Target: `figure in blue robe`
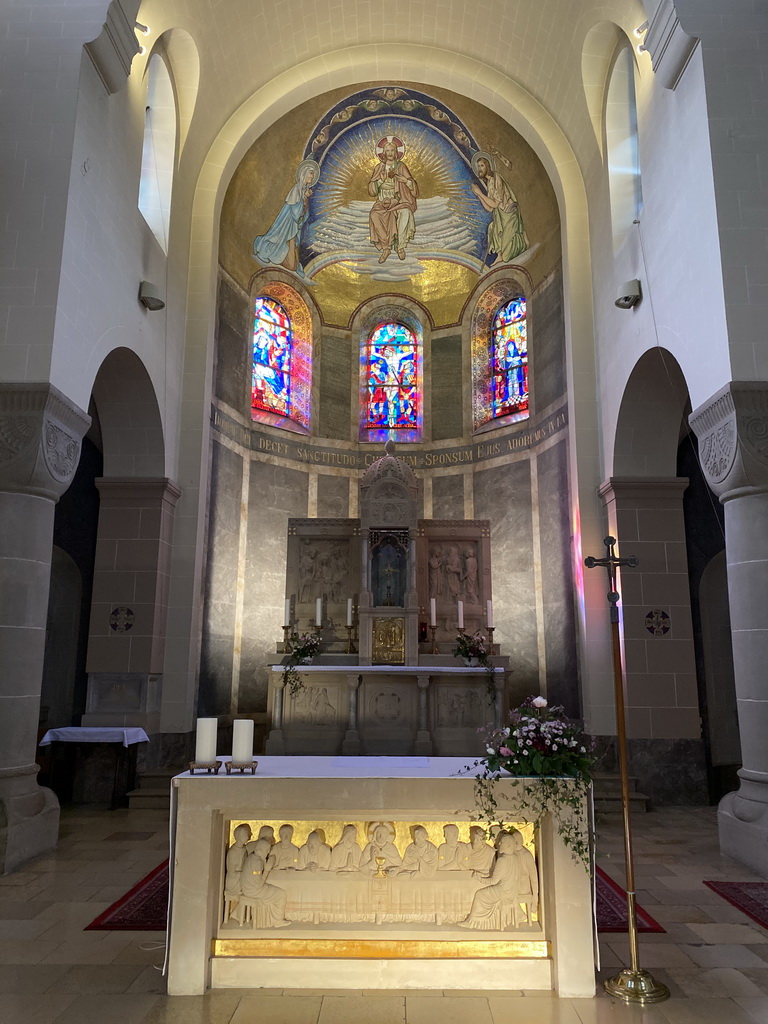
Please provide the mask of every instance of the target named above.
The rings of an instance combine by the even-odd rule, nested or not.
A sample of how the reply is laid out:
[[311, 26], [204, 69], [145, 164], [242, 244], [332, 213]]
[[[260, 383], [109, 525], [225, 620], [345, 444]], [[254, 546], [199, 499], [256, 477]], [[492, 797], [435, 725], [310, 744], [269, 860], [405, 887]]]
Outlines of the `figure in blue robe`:
[[308, 215], [308, 202], [312, 194], [311, 186], [315, 184], [319, 176], [319, 167], [313, 159], [306, 159], [299, 164], [296, 171], [295, 183], [289, 192], [281, 209], [268, 231], [254, 240], [253, 255], [263, 265], [278, 265], [303, 276], [303, 269], [299, 261], [299, 248], [301, 231]]

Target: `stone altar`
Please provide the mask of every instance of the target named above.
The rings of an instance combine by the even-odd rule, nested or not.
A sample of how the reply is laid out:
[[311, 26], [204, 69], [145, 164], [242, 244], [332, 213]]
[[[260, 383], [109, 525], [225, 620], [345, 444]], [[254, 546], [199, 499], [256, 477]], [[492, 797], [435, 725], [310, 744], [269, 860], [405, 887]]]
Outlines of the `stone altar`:
[[[560, 995], [589, 997], [595, 993], [590, 882], [583, 864], [575, 862], [545, 818], [539, 836], [523, 823], [492, 845], [472, 821], [473, 781], [463, 758], [267, 757], [260, 760], [257, 776], [179, 776], [173, 780], [168, 989], [170, 994], [198, 994], [210, 987], [417, 988], [555, 989]], [[517, 779], [500, 782], [505, 795], [513, 799]]]
[[[491, 642], [488, 668], [467, 669], [452, 655], [461, 616], [463, 631], [487, 633], [492, 597], [490, 525], [486, 520], [426, 520], [420, 517], [420, 484], [409, 464], [394, 455], [395, 445], [388, 440], [384, 455], [369, 467], [360, 481], [360, 519], [290, 519], [288, 529], [286, 595], [291, 631], [317, 634], [322, 645], [313, 665], [301, 670], [303, 687], [298, 693], [284, 693], [280, 664], [274, 664], [267, 698], [271, 727], [266, 746], [267, 753], [445, 755], [483, 752], [477, 729], [492, 720], [499, 725], [508, 705], [508, 661]], [[278, 653], [291, 653], [284, 643]], [[318, 602], [323, 615], [317, 623]]]

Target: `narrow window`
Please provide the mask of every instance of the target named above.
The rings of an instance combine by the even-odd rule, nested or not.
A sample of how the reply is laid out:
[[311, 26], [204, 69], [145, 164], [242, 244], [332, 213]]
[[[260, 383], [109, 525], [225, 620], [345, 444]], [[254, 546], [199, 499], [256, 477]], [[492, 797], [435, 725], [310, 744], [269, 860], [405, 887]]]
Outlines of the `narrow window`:
[[403, 441], [419, 440], [421, 436], [422, 416], [422, 403], [420, 389], [420, 347], [413, 331], [401, 323], [387, 322], [379, 325], [370, 333], [363, 347], [363, 382], [361, 429], [361, 437], [371, 441], [383, 439], [390, 436]]
[[252, 411], [259, 411], [289, 417], [293, 415], [291, 378], [292, 336], [290, 320], [284, 308], [276, 300], [266, 297], [258, 297], [255, 302], [253, 340], [252, 397]]
[[528, 412], [528, 365], [526, 319], [526, 300], [520, 296], [503, 305], [497, 312], [493, 320], [491, 344], [491, 371], [492, 383], [491, 404], [491, 419], [513, 415], [520, 420]]

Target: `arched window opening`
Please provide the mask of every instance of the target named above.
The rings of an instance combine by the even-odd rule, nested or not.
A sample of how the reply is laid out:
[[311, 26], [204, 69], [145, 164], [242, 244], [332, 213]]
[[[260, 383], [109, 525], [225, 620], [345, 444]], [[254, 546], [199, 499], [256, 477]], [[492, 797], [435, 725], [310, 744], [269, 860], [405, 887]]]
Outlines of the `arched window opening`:
[[253, 410], [289, 417], [292, 413], [291, 390], [291, 371], [292, 339], [291, 322], [284, 308], [276, 300], [266, 297], [259, 297], [255, 301], [253, 339], [253, 352], [251, 406]]
[[138, 203], [139, 209], [164, 252], [168, 252], [168, 236], [177, 134], [177, 117], [174, 93], [169, 72], [163, 59], [155, 53], [149, 62], [141, 172]]
[[398, 321], [379, 322], [367, 336], [361, 350], [362, 405], [361, 426], [361, 440], [380, 441], [389, 438], [406, 442], [420, 440], [422, 435], [423, 405], [421, 390], [421, 346], [413, 330]]
[[528, 343], [528, 315], [526, 298], [520, 294], [519, 286], [510, 281], [500, 281], [488, 288], [480, 298], [472, 318], [471, 333], [473, 431], [481, 432], [527, 419], [529, 414]]
[[312, 349], [312, 319], [307, 305], [295, 289], [284, 283], [271, 281], [263, 283], [253, 302], [253, 330], [251, 372], [251, 420], [298, 433], [309, 433], [311, 421]]
[[493, 322], [491, 345], [492, 379], [492, 419], [528, 413], [528, 370], [526, 312], [526, 300], [520, 296], [508, 302], [498, 310]]
[[618, 249], [642, 206], [642, 195], [638, 145], [638, 131], [634, 76], [634, 61], [631, 47], [625, 46], [619, 53], [613, 67], [608, 87], [606, 106], [606, 143], [614, 250]]

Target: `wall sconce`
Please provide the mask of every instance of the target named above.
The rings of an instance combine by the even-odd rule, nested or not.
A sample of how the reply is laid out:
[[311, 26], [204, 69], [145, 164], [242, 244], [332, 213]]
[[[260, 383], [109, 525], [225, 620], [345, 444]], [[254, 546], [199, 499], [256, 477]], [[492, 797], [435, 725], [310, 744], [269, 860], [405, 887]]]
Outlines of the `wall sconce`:
[[165, 308], [165, 300], [162, 291], [160, 287], [147, 281], [141, 281], [139, 292], [138, 299], [149, 311], [158, 311]]
[[615, 306], [621, 309], [630, 309], [639, 303], [642, 297], [641, 285], [639, 279], [634, 279], [622, 285], [619, 295], [615, 301]]

